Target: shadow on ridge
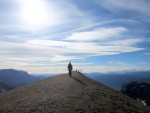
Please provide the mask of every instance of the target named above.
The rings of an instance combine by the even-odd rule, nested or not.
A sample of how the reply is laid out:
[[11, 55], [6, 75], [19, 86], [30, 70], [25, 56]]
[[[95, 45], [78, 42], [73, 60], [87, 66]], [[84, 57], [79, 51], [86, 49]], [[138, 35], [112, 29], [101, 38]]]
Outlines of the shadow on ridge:
[[80, 83], [84, 85], [87, 85], [85, 83], [80, 80], [76, 78], [72, 77], [73, 79]]

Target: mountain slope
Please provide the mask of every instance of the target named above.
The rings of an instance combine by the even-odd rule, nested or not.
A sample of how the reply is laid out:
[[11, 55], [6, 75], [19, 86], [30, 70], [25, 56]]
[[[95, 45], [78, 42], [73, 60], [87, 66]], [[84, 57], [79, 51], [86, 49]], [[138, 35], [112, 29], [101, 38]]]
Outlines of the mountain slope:
[[10, 69], [1, 69], [0, 72], [0, 80], [6, 84], [8, 84], [9, 86], [9, 84], [14, 86], [17, 87], [22, 86], [27, 84], [32, 83], [38, 80], [38, 79], [34, 77], [27, 73], [28, 72], [18, 70]]
[[2, 93], [6, 91], [8, 91], [15, 88], [14, 86], [10, 86], [0, 81], [0, 93]]
[[13, 89], [18, 87], [33, 83], [42, 79], [47, 78], [49, 77], [46, 76], [41, 76], [31, 75], [29, 74], [25, 71], [18, 70], [12, 69], [0, 69], [0, 93], [2, 93]]
[[124, 84], [121, 90], [122, 92], [123, 93], [131, 97], [132, 98], [142, 100], [146, 103], [146, 105], [150, 106], [150, 83], [140, 82], [135, 81], [127, 84]]
[[1, 94], [0, 95], [0, 113], [101, 113], [134, 113], [146, 113], [150, 112], [150, 108], [142, 105], [141, 103], [134, 100], [124, 95], [119, 92], [114, 90], [99, 83], [86, 77], [80, 73], [74, 72], [72, 77], [70, 77], [66, 74], [64, 74], [56, 76], [43, 80], [40, 81], [34, 84], [15, 89], [5, 93]]

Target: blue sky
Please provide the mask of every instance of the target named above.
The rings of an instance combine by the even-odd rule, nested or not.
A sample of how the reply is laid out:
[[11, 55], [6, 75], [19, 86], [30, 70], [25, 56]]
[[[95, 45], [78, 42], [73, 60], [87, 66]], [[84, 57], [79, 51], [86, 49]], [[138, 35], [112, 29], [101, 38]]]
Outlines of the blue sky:
[[86, 73], [91, 72], [100, 72], [123, 71], [134, 71], [139, 70], [141, 71], [150, 70], [150, 1], [148, 0], [0, 0], [0, 57], [0, 69], [11, 68], [28, 71], [30, 73], [63, 73], [67, 72], [67, 65], [70, 60], [73, 64], [74, 68]]

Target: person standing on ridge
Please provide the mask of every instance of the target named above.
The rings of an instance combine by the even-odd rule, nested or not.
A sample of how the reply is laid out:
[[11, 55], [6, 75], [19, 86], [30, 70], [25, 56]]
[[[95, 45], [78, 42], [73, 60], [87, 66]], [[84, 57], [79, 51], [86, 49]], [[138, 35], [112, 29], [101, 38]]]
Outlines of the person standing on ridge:
[[72, 71], [73, 67], [70, 61], [68, 65], [69, 76], [71, 76], [72, 75]]

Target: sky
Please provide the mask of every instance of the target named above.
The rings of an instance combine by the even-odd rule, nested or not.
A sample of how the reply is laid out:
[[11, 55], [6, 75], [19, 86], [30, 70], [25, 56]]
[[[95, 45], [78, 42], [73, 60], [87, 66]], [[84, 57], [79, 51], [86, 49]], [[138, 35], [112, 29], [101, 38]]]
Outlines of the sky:
[[45, 73], [66, 73], [68, 62], [72, 62], [74, 70], [78, 70], [85, 73], [100, 72], [136, 71], [150, 71], [150, 0], [0, 0], [0, 65], [0, 69], [6, 69], [10, 68], [27, 71], [30, 73], [44, 74]]

